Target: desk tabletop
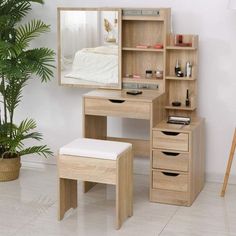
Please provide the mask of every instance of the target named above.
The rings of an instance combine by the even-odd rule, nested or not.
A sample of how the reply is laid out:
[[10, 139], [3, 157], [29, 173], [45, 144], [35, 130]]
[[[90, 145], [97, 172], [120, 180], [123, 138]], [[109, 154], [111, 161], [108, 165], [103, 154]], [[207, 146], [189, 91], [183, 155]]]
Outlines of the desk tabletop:
[[143, 93], [138, 95], [130, 95], [125, 93], [129, 90], [125, 89], [119, 90], [102, 90], [98, 89], [100, 90], [94, 90], [89, 92], [85, 94], [84, 95], [85, 98], [91, 98], [110, 99], [114, 99], [121, 100], [123, 99], [129, 101], [148, 102], [152, 102], [157, 98], [163, 94], [163, 93], [151, 90], [142, 90]]

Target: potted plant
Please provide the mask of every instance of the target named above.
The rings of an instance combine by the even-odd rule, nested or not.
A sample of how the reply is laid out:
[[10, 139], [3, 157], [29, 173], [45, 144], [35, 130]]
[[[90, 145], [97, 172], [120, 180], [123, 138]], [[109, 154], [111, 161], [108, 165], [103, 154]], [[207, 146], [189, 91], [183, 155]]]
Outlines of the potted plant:
[[25, 147], [24, 141], [28, 139], [32, 139], [38, 141], [42, 140], [42, 134], [33, 130], [36, 128], [36, 122], [28, 118], [24, 120], [18, 125], [14, 123], [15, 110], [21, 101], [23, 89], [31, 78], [32, 74], [43, 82], [49, 81], [53, 74], [54, 51], [45, 47], [39, 48], [30, 48], [30, 42], [41, 34], [49, 31], [50, 27], [40, 20], [33, 20], [25, 24], [20, 23], [30, 10], [32, 2], [36, 3], [43, 4], [43, 0], [2, 0], [0, 4], [0, 181], [6, 181], [18, 178], [20, 166], [20, 157], [29, 154], [38, 154], [46, 157], [52, 154], [50, 148], [44, 145]]

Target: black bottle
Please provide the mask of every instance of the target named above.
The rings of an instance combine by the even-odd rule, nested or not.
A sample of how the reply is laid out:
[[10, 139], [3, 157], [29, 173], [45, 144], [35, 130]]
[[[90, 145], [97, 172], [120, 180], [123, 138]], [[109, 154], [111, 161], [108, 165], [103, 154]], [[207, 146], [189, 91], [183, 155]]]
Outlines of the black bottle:
[[187, 88], [186, 97], [185, 103], [186, 107], [189, 107], [190, 105], [189, 95], [189, 91]]
[[180, 70], [181, 73], [181, 67], [180, 67], [178, 59], [176, 60], [175, 71], [175, 75], [178, 76]]

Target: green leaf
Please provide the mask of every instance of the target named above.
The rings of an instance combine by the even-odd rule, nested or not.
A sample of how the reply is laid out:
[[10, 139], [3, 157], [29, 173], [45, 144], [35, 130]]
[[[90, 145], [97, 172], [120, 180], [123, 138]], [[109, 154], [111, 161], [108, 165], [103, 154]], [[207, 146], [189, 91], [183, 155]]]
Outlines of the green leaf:
[[21, 150], [18, 152], [20, 156], [22, 156], [32, 154], [37, 154], [41, 156], [44, 156], [46, 158], [53, 155], [53, 152], [45, 145], [41, 145], [43, 146], [35, 146], [31, 147]]
[[53, 75], [53, 73], [52, 69], [56, 67], [50, 63], [55, 61], [54, 57], [55, 55], [54, 51], [50, 49], [46, 48], [35, 48], [37, 49], [28, 50], [26, 53], [26, 58], [29, 63], [28, 66], [29, 70], [30, 70], [38, 76], [39, 76], [42, 82], [46, 82], [50, 80]]
[[22, 48], [23, 49], [29, 46], [29, 42], [43, 33], [49, 32], [51, 26], [47, 25], [40, 20], [33, 20], [28, 23], [19, 27], [16, 32], [16, 41]]

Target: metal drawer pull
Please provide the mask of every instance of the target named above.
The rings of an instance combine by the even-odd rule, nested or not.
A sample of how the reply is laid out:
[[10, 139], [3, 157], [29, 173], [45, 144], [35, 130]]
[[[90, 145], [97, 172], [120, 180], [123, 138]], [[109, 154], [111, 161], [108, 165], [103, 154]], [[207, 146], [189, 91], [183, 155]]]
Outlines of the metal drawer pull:
[[167, 172], [163, 172], [161, 173], [167, 176], [170, 176], [175, 177], [179, 175], [179, 173], [173, 173]]
[[126, 101], [124, 100], [119, 100], [113, 99], [109, 99], [110, 102], [115, 103], [124, 103]]
[[163, 134], [171, 136], [176, 136], [180, 134], [179, 132], [163, 131], [161, 131]]
[[168, 152], [161, 152], [164, 154], [170, 156], [176, 156], [180, 155], [180, 153]]

